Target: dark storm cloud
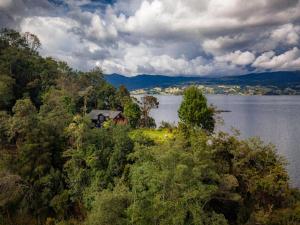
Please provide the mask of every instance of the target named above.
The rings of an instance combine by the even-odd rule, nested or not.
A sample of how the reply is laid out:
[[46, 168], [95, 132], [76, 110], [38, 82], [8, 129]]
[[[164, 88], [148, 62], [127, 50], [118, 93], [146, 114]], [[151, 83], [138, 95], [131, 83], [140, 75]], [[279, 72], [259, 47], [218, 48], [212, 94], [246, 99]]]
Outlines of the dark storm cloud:
[[56, 15], [59, 10], [60, 9], [54, 7], [51, 3], [46, 0], [1, 0], [0, 5], [0, 26], [3, 27], [18, 28], [20, 24], [21, 21], [26, 17], [34, 15], [37, 16]]

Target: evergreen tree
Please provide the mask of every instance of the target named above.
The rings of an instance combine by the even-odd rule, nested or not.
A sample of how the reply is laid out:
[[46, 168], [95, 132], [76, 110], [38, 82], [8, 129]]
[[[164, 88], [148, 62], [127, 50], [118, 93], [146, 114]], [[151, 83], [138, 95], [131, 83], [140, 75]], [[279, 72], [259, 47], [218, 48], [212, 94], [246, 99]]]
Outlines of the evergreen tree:
[[179, 109], [178, 114], [180, 121], [189, 126], [198, 127], [199, 127], [209, 132], [213, 132], [214, 130], [215, 123], [214, 116], [214, 110], [211, 106], [210, 108], [207, 104], [207, 101], [205, 97], [199, 89], [193, 86], [191, 86], [184, 91], [183, 100], [181, 104]]

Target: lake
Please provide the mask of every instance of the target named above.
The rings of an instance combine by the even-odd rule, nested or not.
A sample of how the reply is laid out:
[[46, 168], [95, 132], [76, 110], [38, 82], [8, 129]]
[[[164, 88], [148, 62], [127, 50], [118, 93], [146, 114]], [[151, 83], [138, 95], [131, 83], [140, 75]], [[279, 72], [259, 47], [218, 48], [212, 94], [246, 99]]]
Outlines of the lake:
[[[232, 112], [225, 112], [220, 114], [224, 121], [223, 125], [218, 125], [217, 129], [230, 132], [232, 127], [236, 128], [240, 131], [243, 138], [255, 136], [259, 136], [263, 141], [273, 143], [277, 148], [279, 153], [285, 157], [289, 163], [287, 167], [293, 186], [300, 187], [300, 101], [300, 96], [242, 96], [208, 95], [208, 102], [214, 105], [220, 110], [229, 110]], [[156, 95], [160, 103], [159, 108], [152, 110], [151, 114], [155, 119], [158, 126], [161, 121], [174, 122], [178, 122], [177, 111], [182, 100], [182, 96], [162, 95]]]

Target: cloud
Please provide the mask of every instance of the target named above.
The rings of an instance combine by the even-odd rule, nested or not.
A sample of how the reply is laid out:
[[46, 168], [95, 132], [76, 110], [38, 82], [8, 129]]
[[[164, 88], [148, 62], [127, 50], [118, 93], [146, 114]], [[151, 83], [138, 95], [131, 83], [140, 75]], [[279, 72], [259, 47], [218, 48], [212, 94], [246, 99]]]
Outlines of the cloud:
[[155, 74], [182, 75], [232, 75], [244, 73], [251, 71], [277, 70], [281, 69], [288, 70], [300, 69], [298, 53], [300, 46], [300, 0], [254, 0], [245, 2], [244, 0], [118, 0], [111, 1], [105, 0], [100, 1], [86, 0], [81, 1], [69, 0], [1, 0], [0, 5], [0, 26], [10, 26], [23, 32], [28, 31], [39, 36], [43, 45], [41, 51], [43, 55], [52, 56], [66, 61], [78, 69], [87, 70], [97, 65], [102, 67], [108, 73], [116, 72], [128, 75], [147, 73]]
[[124, 52], [121, 57], [114, 57], [97, 62], [97, 65], [105, 68], [105, 72], [109, 73], [113, 73], [115, 72], [123, 74], [129, 74], [133, 75], [142, 74], [157, 74], [180, 75], [185, 75], [194, 76], [198, 75], [202, 76], [207, 75], [228, 75], [246, 73], [246, 71], [236, 65], [225, 62], [210, 60], [200, 56], [192, 59], [189, 59], [184, 56], [174, 57], [164, 54], [154, 54], [151, 48], [149, 49], [143, 43], [137, 46], [127, 45], [120, 46], [121, 51], [119, 50], [118, 52]]
[[286, 24], [282, 26], [273, 31], [271, 35], [271, 38], [276, 41], [280, 43], [292, 45], [297, 45], [297, 44], [299, 41], [300, 30], [300, 26], [295, 26], [292, 24]]
[[266, 69], [277, 70], [288, 70], [299, 69], [300, 67], [300, 51], [298, 47], [294, 47], [293, 49], [287, 51], [282, 54], [276, 56], [274, 51], [267, 52], [258, 57], [253, 64], [254, 67]]
[[86, 27], [86, 32], [89, 37], [95, 38], [98, 40], [106, 40], [113, 39], [117, 38], [118, 34], [118, 32], [114, 26], [110, 24], [106, 24], [98, 15], [93, 15], [91, 18], [91, 19], [90, 23], [88, 27]]
[[37, 15], [45, 16], [54, 15], [58, 13], [62, 10], [56, 8], [46, 0], [38, 0], [40, 1], [34, 0], [1, 0], [0, 3], [0, 25], [1, 27], [5, 27], [19, 29], [21, 21], [28, 16], [33, 15], [39, 16]]
[[[148, 1], [144, 0], [134, 14], [123, 20], [121, 24], [123, 29], [129, 32], [138, 33], [146, 37], [165, 37], [168, 33], [173, 35], [177, 33], [183, 38], [195, 36], [195, 38], [204, 37], [210, 37], [216, 35], [222, 36], [229, 33], [238, 33], [242, 30], [249, 29], [265, 26], [281, 24], [299, 17], [298, 1], [292, 0], [254, 0], [245, 4], [244, 0], [217, 0], [205, 1], [183, 0], [158, 0]], [[282, 6], [280, 7], [276, 6], [274, 4]]]
[[0, 9], [5, 9], [10, 7], [12, 3], [12, 0], [2, 0], [0, 3]]
[[216, 61], [223, 62], [229, 62], [233, 64], [240, 65], [248, 65], [252, 63], [255, 59], [255, 55], [252, 53], [248, 51], [244, 52], [242, 52], [238, 50], [238, 51], [233, 52], [225, 55], [216, 57]]
[[206, 39], [203, 43], [202, 45], [205, 52], [215, 55], [221, 55], [229, 51], [232, 51], [236, 49], [247, 48], [247, 44], [248, 45], [252, 42], [252, 38], [255, 38], [251, 35], [247, 34], [243, 33], [245, 34], [240, 34], [232, 36], [222, 36], [218, 37], [215, 39]]
[[86, 39], [82, 39], [80, 35], [74, 33], [73, 29], [80, 27], [80, 23], [74, 20], [69, 18], [55, 17], [28, 17], [22, 21], [21, 26], [21, 32], [29, 31], [36, 34], [39, 38], [42, 44], [41, 53], [46, 56], [53, 56], [60, 60], [66, 61], [76, 68], [80, 68], [86, 70], [91, 68], [95, 66], [94, 59], [98, 59], [102, 57], [100, 56], [106, 54], [105, 50], [98, 45]]

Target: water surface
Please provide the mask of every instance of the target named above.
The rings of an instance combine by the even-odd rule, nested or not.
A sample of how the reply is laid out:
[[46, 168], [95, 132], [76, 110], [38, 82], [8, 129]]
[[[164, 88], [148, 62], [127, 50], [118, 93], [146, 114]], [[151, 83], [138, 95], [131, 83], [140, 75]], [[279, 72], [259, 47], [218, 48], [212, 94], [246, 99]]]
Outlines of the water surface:
[[[225, 112], [220, 114], [224, 121], [224, 125], [218, 125], [217, 129], [230, 132], [232, 127], [237, 128], [241, 133], [241, 137], [245, 138], [247, 137], [258, 136], [266, 142], [271, 142], [277, 147], [279, 154], [283, 155], [289, 163], [287, 167], [293, 185], [300, 187], [300, 159], [300, 96], [236, 96], [214, 95], [208, 95], [207, 98], [209, 103], [215, 105], [218, 109], [225, 110], [229, 110], [232, 112]], [[151, 114], [155, 119], [157, 124], [161, 124], [161, 121], [174, 122], [178, 122], [177, 112], [183, 96], [161, 95], [157, 95], [160, 105], [158, 109], [152, 110]]]

